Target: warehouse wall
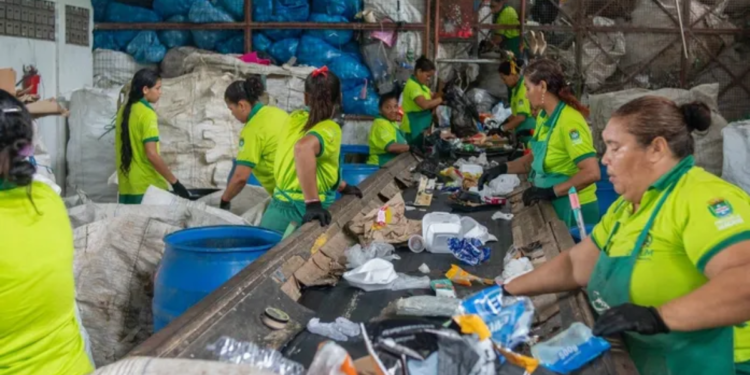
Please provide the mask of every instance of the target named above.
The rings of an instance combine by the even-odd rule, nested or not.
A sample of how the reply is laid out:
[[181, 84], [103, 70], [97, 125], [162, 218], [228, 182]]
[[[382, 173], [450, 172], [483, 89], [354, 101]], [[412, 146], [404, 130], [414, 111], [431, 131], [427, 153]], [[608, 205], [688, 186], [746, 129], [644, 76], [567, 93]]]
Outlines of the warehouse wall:
[[[40, 72], [42, 78], [40, 88], [40, 95], [44, 98], [69, 96], [70, 92], [86, 85], [92, 85], [93, 77], [93, 63], [91, 47], [69, 45], [65, 43], [65, 5], [69, 5], [91, 9], [91, 0], [52, 0], [56, 5], [56, 42], [12, 37], [0, 36], [0, 50], [7, 52], [0, 54], [0, 67], [12, 67], [21, 78], [23, 65], [35, 65]], [[64, 118], [56, 117], [48, 117], [40, 120], [38, 125], [43, 142], [47, 147], [52, 157], [54, 165], [50, 166], [54, 171], [59, 185], [64, 186], [65, 170], [65, 154], [67, 139], [67, 133]], [[89, 39], [93, 43], [93, 36]]]

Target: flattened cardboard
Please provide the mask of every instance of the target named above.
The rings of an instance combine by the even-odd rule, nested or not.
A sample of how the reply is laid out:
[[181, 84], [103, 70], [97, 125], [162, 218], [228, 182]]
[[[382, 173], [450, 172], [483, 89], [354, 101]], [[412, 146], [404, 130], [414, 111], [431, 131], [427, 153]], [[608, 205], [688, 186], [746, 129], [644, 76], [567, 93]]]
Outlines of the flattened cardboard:
[[15, 96], [16, 94], [16, 75], [15, 71], [11, 68], [2, 68], [0, 71], [0, 89], [10, 93]]

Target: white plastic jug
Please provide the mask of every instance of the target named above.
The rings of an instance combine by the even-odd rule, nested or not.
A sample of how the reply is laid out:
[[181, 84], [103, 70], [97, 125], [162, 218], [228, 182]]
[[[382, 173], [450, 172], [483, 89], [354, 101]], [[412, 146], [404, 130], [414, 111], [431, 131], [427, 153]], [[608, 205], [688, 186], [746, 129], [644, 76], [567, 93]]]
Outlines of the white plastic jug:
[[425, 215], [422, 222], [423, 234], [425, 241], [426, 250], [433, 253], [450, 253], [448, 242], [449, 238], [459, 237], [461, 232], [461, 218], [457, 215], [451, 214], [444, 212], [434, 212]]

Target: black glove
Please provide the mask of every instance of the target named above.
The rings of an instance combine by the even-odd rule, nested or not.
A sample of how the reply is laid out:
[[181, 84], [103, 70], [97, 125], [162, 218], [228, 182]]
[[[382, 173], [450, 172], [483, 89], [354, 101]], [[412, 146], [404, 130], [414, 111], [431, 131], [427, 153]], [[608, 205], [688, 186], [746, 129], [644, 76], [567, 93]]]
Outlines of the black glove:
[[612, 308], [603, 313], [596, 322], [593, 329], [593, 334], [597, 336], [611, 336], [626, 331], [631, 331], [646, 335], [651, 335], [670, 332], [670, 330], [664, 322], [656, 308], [639, 306], [628, 303]]
[[324, 227], [329, 225], [332, 219], [331, 214], [327, 210], [323, 208], [321, 202], [306, 203], [306, 212], [303, 218], [303, 224], [317, 219], [320, 223], [321, 227]]
[[347, 184], [345, 188], [340, 191], [341, 195], [354, 195], [361, 199], [363, 198], [363, 194], [360, 189], [356, 186], [355, 185]]
[[190, 194], [188, 190], [178, 180], [173, 184], [172, 185], [173, 193], [184, 199], [188, 199], [190, 198]]
[[541, 201], [551, 201], [557, 198], [556, 194], [553, 187], [545, 188], [532, 187], [524, 191], [522, 198], [523, 202], [525, 206], [530, 206], [535, 203]]
[[230, 201], [226, 201], [222, 198], [220, 202], [220, 209], [228, 211], [232, 210], [231, 209], [231, 203]]
[[507, 173], [508, 169], [507, 164], [504, 163], [498, 166], [492, 168], [484, 172], [479, 180], [478, 185], [479, 189], [482, 190], [484, 186], [499, 176]]
[[410, 146], [409, 151], [411, 154], [421, 159], [424, 159], [425, 157], [424, 153], [416, 147]]
[[533, 136], [533, 130], [521, 130], [516, 133], [516, 134], [518, 137], [522, 137], [526, 136], [530, 137]]

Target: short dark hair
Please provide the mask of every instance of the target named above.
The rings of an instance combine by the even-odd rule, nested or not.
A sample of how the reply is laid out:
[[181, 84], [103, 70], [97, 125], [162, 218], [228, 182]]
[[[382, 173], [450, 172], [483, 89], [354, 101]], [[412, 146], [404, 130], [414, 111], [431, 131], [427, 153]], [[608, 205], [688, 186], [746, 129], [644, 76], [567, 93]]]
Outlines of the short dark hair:
[[415, 64], [415, 72], [418, 71], [428, 72], [437, 70], [436, 69], [436, 67], [434, 63], [429, 59], [425, 56], [420, 56], [422, 57], [418, 58]]
[[382, 109], [387, 102], [391, 100], [396, 100], [397, 102], [399, 98], [399, 94], [395, 91], [394, 91], [387, 93], [380, 96], [379, 101], [379, 108]]
[[256, 103], [263, 94], [265, 90], [261, 76], [255, 74], [250, 76], [245, 80], [232, 82], [227, 88], [225, 92], [225, 100], [233, 104], [238, 104], [241, 100], [245, 100], [252, 104]]
[[36, 169], [28, 159], [29, 148], [33, 147], [33, 120], [25, 105], [13, 95], [0, 89], [0, 178], [7, 183], [19, 186], [27, 186], [31, 184]]
[[[512, 71], [512, 65], [510, 60], [506, 60], [508, 61], [504, 61], [499, 65], [498, 72], [504, 75], [511, 75]], [[522, 67], [523, 65], [523, 61], [519, 61], [515, 59], [511, 61], [515, 62], [517, 69]], [[517, 73], [521, 73], [517, 70], [516, 74]]]

